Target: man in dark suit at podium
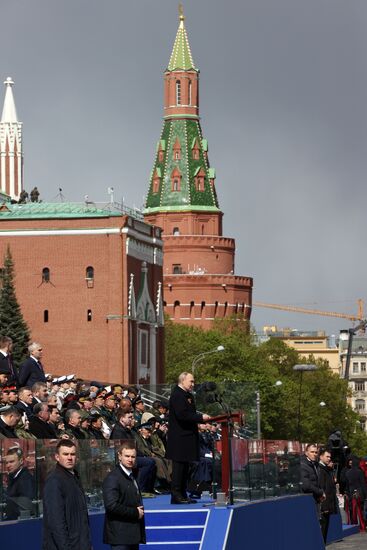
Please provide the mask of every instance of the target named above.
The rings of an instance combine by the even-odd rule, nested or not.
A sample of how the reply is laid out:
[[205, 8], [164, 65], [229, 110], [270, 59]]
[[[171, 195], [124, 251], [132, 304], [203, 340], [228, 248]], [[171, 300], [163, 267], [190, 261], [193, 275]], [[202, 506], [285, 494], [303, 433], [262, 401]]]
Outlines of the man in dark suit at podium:
[[43, 351], [42, 347], [39, 343], [33, 342], [28, 348], [30, 356], [20, 365], [19, 374], [19, 380], [20, 386], [27, 386], [32, 387], [35, 382], [42, 382], [46, 383], [46, 379], [45, 375], [41, 361]]
[[192, 391], [194, 387], [194, 378], [192, 374], [187, 372], [182, 372], [179, 377], [177, 386], [172, 391], [169, 402], [169, 426], [167, 444], [167, 457], [173, 461], [172, 479], [171, 486], [171, 504], [187, 504], [197, 502], [187, 497], [186, 488], [190, 463], [199, 460], [199, 447], [198, 424], [206, 422], [210, 420], [210, 416], [206, 414], [201, 414], [197, 412]]

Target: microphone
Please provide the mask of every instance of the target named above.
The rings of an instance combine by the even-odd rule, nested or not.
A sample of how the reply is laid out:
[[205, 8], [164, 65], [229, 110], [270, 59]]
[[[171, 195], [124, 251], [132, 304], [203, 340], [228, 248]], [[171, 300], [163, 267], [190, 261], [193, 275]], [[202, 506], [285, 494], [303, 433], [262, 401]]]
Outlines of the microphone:
[[216, 390], [217, 388], [217, 386], [215, 382], [207, 381], [204, 382], [195, 386], [195, 392], [199, 394], [202, 393], [212, 392]]
[[205, 402], [208, 404], [212, 404], [217, 402], [217, 396], [213, 394], [208, 394], [205, 399]]
[[217, 388], [217, 386], [215, 382], [207, 381], [202, 384], [202, 391], [208, 392], [212, 392], [216, 390]]

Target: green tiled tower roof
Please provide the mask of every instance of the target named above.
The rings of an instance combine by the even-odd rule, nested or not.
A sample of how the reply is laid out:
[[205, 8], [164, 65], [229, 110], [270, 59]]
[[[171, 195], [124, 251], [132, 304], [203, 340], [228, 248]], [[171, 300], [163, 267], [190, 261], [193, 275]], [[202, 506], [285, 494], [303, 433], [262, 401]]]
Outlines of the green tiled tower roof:
[[[186, 119], [165, 120], [160, 142], [165, 141], [165, 150], [158, 144], [156, 159], [151, 175], [149, 189], [144, 214], [161, 211], [181, 211], [188, 210], [219, 211], [219, 207], [214, 184], [215, 170], [210, 167], [202, 143], [201, 127], [198, 120]], [[203, 190], [198, 190], [194, 180], [200, 172], [204, 175], [204, 183]], [[172, 190], [172, 181], [175, 174], [179, 174], [180, 181], [179, 190]], [[180, 158], [176, 160], [174, 147], [180, 146]], [[193, 152], [195, 146], [198, 152], [195, 159]], [[158, 180], [159, 185], [155, 186], [154, 180]]]
[[[189, 105], [182, 105], [176, 95], [177, 109], [169, 105], [170, 110], [165, 117], [161, 136], [158, 142], [155, 161], [150, 179], [150, 183], [145, 205], [144, 214], [174, 211], [187, 211], [220, 212], [214, 184], [215, 178], [215, 169], [210, 167], [207, 153], [208, 149], [207, 140], [203, 138], [197, 110], [197, 114], [192, 114], [192, 109], [198, 109], [195, 98], [193, 104], [188, 100]], [[180, 11], [180, 22], [168, 68], [173, 73], [177, 70], [178, 80], [182, 81], [182, 71], [197, 70], [193, 62], [184, 24], [184, 16]]]
[[197, 70], [194, 64], [186, 31], [184, 24], [184, 16], [181, 12], [180, 17], [180, 22], [170, 59], [167, 70], [169, 71], [180, 70]]

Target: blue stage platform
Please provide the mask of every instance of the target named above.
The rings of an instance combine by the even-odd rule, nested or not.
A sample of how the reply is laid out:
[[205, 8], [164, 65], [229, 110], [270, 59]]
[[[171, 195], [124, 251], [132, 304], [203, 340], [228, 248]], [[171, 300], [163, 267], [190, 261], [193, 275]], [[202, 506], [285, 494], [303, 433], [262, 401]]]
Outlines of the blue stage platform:
[[[292, 550], [323, 550], [324, 546], [313, 499], [307, 495], [296, 495], [252, 502], [237, 503], [233, 506], [214, 507], [212, 500], [203, 500], [194, 505], [176, 506], [170, 505], [170, 496], [162, 496], [144, 501], [147, 532], [147, 545], [141, 545], [141, 550]], [[41, 518], [17, 522], [7, 522], [0, 524], [0, 539], [3, 547], [7, 550], [17, 550], [23, 546], [30, 550], [40, 550], [42, 522]], [[90, 513], [90, 519], [94, 550], [105, 550], [110, 548], [101, 542], [102, 538], [104, 513], [100, 512]], [[348, 535], [355, 533], [357, 528], [349, 526], [348, 531], [343, 532], [340, 515], [332, 517], [329, 542], [339, 540]]]

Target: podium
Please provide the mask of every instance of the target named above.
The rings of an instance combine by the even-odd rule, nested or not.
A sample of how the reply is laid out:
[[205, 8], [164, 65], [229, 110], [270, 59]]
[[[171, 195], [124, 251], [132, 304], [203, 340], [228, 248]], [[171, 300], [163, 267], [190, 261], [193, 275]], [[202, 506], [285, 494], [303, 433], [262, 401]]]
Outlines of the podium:
[[241, 426], [243, 425], [243, 412], [228, 412], [228, 414], [224, 414], [212, 417], [211, 418], [210, 422], [215, 422], [221, 426], [222, 458], [221, 462], [222, 484], [222, 490], [226, 495], [230, 497], [231, 504], [233, 504], [233, 495], [232, 472], [232, 454], [231, 441], [233, 424], [236, 423]]

